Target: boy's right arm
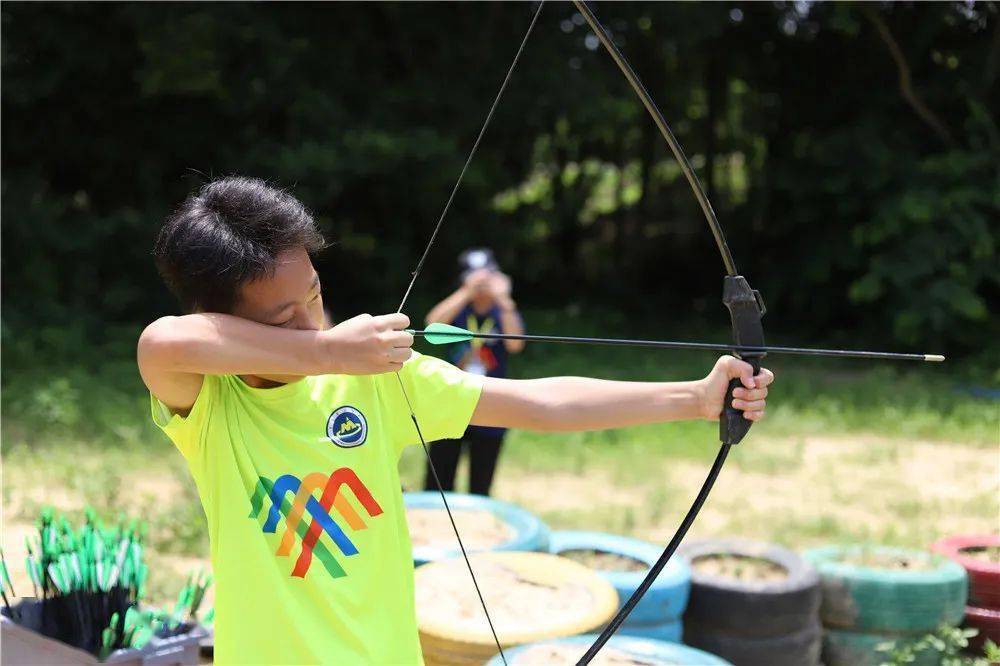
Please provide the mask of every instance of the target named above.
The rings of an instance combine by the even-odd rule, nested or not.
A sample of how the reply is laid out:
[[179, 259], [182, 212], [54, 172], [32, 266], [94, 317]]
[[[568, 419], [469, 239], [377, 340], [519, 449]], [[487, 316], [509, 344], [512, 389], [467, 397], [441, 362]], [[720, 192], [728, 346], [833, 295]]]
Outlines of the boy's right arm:
[[360, 315], [326, 330], [295, 330], [266, 325], [230, 315], [208, 313], [162, 318], [149, 325], [143, 332], [138, 342], [137, 359], [142, 378], [152, 394], [174, 411], [183, 414], [193, 405], [201, 389], [203, 375], [268, 375], [375, 374], [398, 371], [410, 356], [413, 337], [403, 330], [409, 325], [409, 319], [401, 314], [376, 316]]

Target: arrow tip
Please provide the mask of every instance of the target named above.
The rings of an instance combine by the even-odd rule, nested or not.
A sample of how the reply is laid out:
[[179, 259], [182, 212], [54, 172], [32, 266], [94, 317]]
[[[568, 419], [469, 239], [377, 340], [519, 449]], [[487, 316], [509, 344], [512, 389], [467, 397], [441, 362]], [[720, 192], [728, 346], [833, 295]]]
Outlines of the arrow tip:
[[924, 360], [928, 362], [944, 362], [946, 357], [942, 355], [930, 354], [924, 354]]

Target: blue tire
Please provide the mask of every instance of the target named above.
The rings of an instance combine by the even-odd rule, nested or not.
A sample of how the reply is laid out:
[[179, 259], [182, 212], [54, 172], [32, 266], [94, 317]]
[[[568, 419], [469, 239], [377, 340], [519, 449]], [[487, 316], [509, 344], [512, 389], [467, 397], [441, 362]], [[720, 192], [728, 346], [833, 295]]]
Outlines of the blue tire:
[[[492, 551], [546, 551], [549, 544], [549, 527], [535, 515], [516, 505], [482, 496], [457, 493], [446, 493], [448, 504], [453, 512], [476, 510], [490, 512], [512, 528], [514, 533], [511, 539], [488, 549]], [[460, 556], [462, 552], [456, 542], [446, 547], [413, 547], [414, 564], [418, 566], [428, 562]], [[405, 508], [436, 509], [445, 510], [439, 492], [413, 492], [404, 494]]]
[[[671, 559], [651, 587], [628, 617], [624, 626], [662, 625], [679, 619], [683, 614], [687, 604], [690, 590], [690, 567], [682, 556]], [[594, 550], [612, 553], [632, 558], [652, 566], [663, 552], [659, 545], [631, 538], [596, 532], [580, 531], [556, 531], [550, 535], [549, 552], [556, 554], [572, 550]], [[616, 588], [622, 605], [630, 597], [645, 576], [647, 572], [596, 571]]]
[[[703, 651], [679, 644], [649, 639], [624, 636], [616, 634], [608, 642], [604, 649], [611, 648], [625, 653], [644, 662], [671, 664], [683, 664], [687, 666], [732, 666], [729, 662]], [[580, 646], [580, 653], [596, 639], [597, 634], [586, 634], [566, 638], [543, 641], [520, 646], [504, 651], [509, 665], [516, 666], [519, 656], [537, 645], [567, 645]], [[504, 666], [500, 656], [496, 655], [485, 666]]]
[[670, 643], [682, 643], [683, 624], [681, 620], [673, 620], [664, 623], [647, 625], [631, 623], [626, 622], [619, 630], [618, 634], [632, 637], [653, 639]]

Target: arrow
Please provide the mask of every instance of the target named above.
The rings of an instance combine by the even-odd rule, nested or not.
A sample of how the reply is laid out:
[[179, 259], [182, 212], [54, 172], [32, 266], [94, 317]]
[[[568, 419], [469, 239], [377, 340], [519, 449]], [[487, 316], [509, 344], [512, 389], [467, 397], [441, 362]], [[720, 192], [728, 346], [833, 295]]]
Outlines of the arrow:
[[432, 345], [443, 345], [468, 341], [473, 339], [518, 340], [533, 342], [546, 342], [611, 346], [631, 346], [636, 347], [715, 351], [745, 353], [768, 353], [798, 355], [931, 362], [944, 362], [944, 355], [884, 352], [771, 346], [759, 347], [743, 347], [712, 343], [578, 337], [538, 335], [517, 335], [493, 333], [476, 333], [451, 325], [440, 323], [432, 323], [422, 330], [407, 329], [412, 335], [421, 336]]

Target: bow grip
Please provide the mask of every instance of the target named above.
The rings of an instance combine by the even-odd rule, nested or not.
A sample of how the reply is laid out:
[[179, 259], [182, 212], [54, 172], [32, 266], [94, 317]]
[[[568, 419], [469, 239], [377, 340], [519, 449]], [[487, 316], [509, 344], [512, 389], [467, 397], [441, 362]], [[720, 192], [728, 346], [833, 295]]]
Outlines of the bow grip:
[[[764, 339], [761, 319], [767, 310], [757, 289], [753, 290], [743, 276], [727, 276], [724, 281], [723, 302], [730, 314], [733, 338], [736, 347], [764, 347]], [[732, 407], [733, 395], [734, 390], [742, 385], [741, 379], [737, 378], [730, 381], [724, 400], [723, 410], [720, 416], [720, 441], [725, 445], [734, 445], [740, 443], [753, 423], [745, 418], [742, 411]], [[765, 353], [738, 353], [734, 354], [751, 365], [755, 376], [760, 372], [760, 362]]]
[[[741, 380], [737, 378], [730, 381], [724, 401], [723, 411], [720, 417], [720, 441], [724, 444], [731, 445], [738, 444], [750, 429], [752, 422], [744, 417], [743, 411], [733, 408], [734, 390], [742, 386]], [[759, 359], [755, 358], [744, 359], [753, 366], [755, 376], [759, 373], [760, 365]]]

